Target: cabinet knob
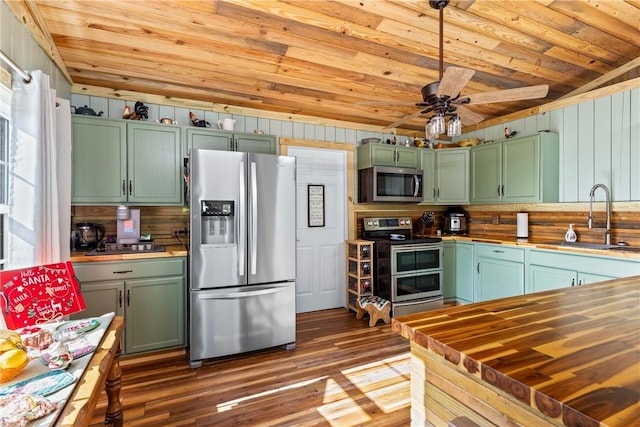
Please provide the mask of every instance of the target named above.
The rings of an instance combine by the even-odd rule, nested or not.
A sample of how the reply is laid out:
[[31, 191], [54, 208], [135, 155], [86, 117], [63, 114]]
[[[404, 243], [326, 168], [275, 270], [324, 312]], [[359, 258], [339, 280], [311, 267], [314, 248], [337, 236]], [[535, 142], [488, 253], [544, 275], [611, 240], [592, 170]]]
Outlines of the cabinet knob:
[[132, 195], [132, 182], [130, 179], [129, 184], [129, 195]]
[[122, 183], [122, 194], [123, 196], [126, 195], [126, 180], [123, 180]]

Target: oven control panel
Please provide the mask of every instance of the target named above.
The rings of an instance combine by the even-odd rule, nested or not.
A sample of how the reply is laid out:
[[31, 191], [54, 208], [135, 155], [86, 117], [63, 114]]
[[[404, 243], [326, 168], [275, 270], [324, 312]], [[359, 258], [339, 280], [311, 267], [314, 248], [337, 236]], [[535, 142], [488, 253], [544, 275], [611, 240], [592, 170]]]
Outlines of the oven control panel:
[[363, 230], [368, 231], [385, 231], [408, 230], [412, 230], [412, 221], [410, 217], [396, 217], [394, 218], [363, 218]]

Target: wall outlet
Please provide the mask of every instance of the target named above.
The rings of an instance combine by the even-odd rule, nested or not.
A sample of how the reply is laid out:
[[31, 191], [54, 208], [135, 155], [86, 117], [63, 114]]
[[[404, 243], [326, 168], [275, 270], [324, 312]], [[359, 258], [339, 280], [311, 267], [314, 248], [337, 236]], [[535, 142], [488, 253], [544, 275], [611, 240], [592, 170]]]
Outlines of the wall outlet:
[[172, 232], [172, 236], [175, 237], [185, 236], [188, 234], [188, 230], [186, 228], [182, 228], [180, 229], [173, 229]]

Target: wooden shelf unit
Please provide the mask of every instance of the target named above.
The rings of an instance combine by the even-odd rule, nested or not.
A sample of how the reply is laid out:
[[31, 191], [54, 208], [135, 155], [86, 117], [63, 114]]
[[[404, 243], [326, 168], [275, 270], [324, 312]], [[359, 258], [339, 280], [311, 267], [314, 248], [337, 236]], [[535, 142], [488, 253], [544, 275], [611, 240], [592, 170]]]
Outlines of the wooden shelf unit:
[[356, 311], [357, 299], [361, 296], [373, 296], [373, 242], [364, 240], [346, 240], [346, 263], [347, 278], [346, 289], [346, 308]]

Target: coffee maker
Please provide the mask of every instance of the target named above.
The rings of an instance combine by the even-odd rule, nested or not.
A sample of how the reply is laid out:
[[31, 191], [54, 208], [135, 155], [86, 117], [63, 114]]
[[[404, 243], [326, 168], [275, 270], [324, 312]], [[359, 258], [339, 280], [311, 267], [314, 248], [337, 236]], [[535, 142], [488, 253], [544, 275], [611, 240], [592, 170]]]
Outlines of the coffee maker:
[[116, 209], [117, 229], [117, 244], [137, 244], [140, 239], [140, 209], [130, 209], [125, 206], [120, 206]]

